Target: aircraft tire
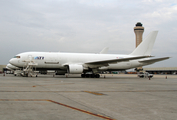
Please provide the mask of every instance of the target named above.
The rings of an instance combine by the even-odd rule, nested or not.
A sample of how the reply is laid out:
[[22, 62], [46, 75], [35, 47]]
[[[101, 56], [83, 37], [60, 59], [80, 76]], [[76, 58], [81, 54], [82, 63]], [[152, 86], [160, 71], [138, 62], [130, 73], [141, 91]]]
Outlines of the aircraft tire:
[[100, 78], [100, 75], [98, 74], [95, 75], [96, 78]]
[[88, 74], [86, 74], [86, 78], [89, 78], [91, 76]]
[[81, 77], [84, 78], [87, 76], [85, 74], [81, 74]]
[[98, 74], [81, 74], [81, 77], [84, 78], [100, 78], [100, 75]]
[[91, 74], [91, 78], [94, 78], [95, 76], [95, 74]]

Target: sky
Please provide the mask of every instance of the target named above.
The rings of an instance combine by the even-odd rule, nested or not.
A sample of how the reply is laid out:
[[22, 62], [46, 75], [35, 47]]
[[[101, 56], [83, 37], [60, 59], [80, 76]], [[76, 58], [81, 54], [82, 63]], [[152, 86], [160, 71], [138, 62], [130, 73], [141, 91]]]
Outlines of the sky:
[[9, 59], [10, 59], [19, 53], [30, 51], [60, 52], [85, 53], [98, 53], [105, 47], [109, 47], [109, 54], [130, 54], [135, 48], [135, 36], [134, 29], [136, 22], [141, 22], [145, 29], [143, 35], [143, 39], [152, 31], [158, 30], [159, 32], [153, 48], [152, 55], [158, 57], [171, 57], [169, 60], [163, 61], [146, 67], [177, 67], [176, 63], [177, 59], [176, 55], [177, 51], [177, 0], [128, 0], [124, 1], [120, 0], [0, 0], [0, 58], [1, 56], [0, 63], [2, 65], [8, 64]]

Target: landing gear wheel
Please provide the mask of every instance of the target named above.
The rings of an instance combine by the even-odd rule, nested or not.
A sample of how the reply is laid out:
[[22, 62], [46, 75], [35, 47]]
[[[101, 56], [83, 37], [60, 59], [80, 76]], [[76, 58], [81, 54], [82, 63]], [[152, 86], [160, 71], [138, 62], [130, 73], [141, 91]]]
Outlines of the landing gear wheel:
[[81, 77], [84, 78], [100, 78], [100, 75], [98, 74], [81, 74]]
[[95, 75], [96, 78], [100, 78], [100, 75], [98, 74]]
[[91, 78], [94, 78], [95, 76], [95, 74], [91, 74]]
[[86, 74], [86, 78], [89, 78], [90, 75], [88, 74]]
[[81, 74], [81, 77], [84, 78], [86, 77], [86, 74]]

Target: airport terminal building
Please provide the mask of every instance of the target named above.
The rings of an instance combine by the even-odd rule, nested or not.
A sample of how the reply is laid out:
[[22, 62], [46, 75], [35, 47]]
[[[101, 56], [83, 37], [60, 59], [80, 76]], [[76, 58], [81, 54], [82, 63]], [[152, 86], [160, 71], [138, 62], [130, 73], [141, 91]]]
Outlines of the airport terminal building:
[[0, 65], [0, 71], [4, 72], [4, 71], [8, 70], [6, 68], [6, 65]]
[[152, 74], [177, 74], [177, 67], [161, 67], [157, 68], [143, 68], [144, 71]]

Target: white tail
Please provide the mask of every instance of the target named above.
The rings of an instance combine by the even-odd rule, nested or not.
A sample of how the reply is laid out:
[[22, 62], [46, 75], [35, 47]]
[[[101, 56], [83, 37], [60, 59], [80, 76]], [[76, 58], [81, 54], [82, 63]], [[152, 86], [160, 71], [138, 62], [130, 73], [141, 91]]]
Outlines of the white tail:
[[107, 54], [107, 53], [109, 49], [109, 47], [105, 47], [100, 53], [101, 54]]
[[130, 55], [151, 55], [152, 49], [154, 45], [154, 44], [158, 31], [154, 31], [150, 33], [138, 46]]

